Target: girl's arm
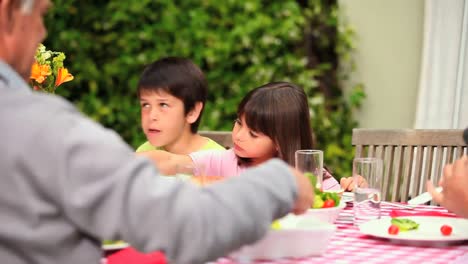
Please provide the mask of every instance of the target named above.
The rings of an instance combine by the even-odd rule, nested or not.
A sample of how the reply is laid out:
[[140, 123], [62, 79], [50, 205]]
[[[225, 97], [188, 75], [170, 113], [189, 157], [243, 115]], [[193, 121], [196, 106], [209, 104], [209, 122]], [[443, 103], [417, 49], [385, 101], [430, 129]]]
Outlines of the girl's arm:
[[193, 164], [192, 160], [188, 155], [184, 155], [174, 154], [166, 151], [160, 150], [154, 150], [150, 151], [138, 152], [135, 154], [139, 156], [144, 156], [150, 159], [160, 171], [162, 174], [169, 175], [175, 175], [177, 171], [177, 166], [187, 166]]
[[324, 191], [329, 190], [340, 190], [341, 188], [340, 184], [338, 182], [333, 176], [328, 169], [329, 168], [324, 167], [323, 170], [323, 182], [322, 187]]
[[[328, 168], [324, 167], [323, 170], [323, 190], [338, 190], [343, 189], [344, 191], [351, 192], [353, 191], [355, 185], [354, 178], [352, 177], [345, 177], [341, 178], [340, 183], [335, 179]], [[357, 178], [357, 183], [359, 187], [363, 187], [363, 188], [367, 187], [367, 182], [362, 176], [358, 175]]]

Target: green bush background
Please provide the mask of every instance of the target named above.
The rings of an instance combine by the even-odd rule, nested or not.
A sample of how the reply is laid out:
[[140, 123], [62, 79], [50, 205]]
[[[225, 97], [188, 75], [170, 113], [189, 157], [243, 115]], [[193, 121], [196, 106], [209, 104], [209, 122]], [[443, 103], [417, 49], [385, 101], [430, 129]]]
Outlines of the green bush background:
[[351, 129], [357, 125], [352, 116], [352, 109], [358, 105], [364, 96], [360, 84], [350, 88], [350, 98], [343, 97], [343, 84], [353, 67], [350, 54], [353, 48], [353, 33], [349, 26], [338, 23], [339, 10], [336, 1], [270, 1], [252, 0], [246, 1], [186, 0], [182, 1], [164, 0], [113, 0], [109, 1], [57, 0], [46, 20], [49, 34], [45, 44], [47, 48], [64, 52], [67, 56], [65, 64], [75, 76], [75, 80], [60, 87], [56, 92], [75, 103], [81, 111], [102, 124], [115, 130], [134, 148], [145, 140], [139, 122], [139, 106], [136, 94], [136, 84], [144, 65], [164, 56], [183, 56], [192, 59], [206, 74], [209, 84], [210, 94], [201, 125], [201, 130], [231, 130], [237, 105], [243, 96], [250, 90], [264, 83], [281, 80], [290, 81], [303, 87], [308, 95], [311, 109], [313, 128], [316, 134], [317, 148], [325, 150], [325, 161], [337, 178], [350, 174], [351, 161], [353, 154], [351, 143]]

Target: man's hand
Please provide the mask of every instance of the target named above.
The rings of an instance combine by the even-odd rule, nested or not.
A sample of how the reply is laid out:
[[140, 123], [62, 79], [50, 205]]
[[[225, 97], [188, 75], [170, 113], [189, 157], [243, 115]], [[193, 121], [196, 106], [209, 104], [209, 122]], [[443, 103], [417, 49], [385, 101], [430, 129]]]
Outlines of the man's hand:
[[435, 189], [431, 181], [427, 181], [427, 190], [432, 196], [434, 201], [454, 213], [463, 217], [468, 218], [468, 159], [466, 155], [451, 164], [445, 165], [443, 175], [439, 184], [444, 190], [439, 194]]
[[305, 175], [296, 169], [291, 168], [292, 172], [295, 176], [298, 189], [297, 193], [297, 197], [293, 209], [293, 214], [301, 214], [305, 212], [310, 208], [313, 203], [314, 199], [314, 190], [308, 178], [304, 176]]

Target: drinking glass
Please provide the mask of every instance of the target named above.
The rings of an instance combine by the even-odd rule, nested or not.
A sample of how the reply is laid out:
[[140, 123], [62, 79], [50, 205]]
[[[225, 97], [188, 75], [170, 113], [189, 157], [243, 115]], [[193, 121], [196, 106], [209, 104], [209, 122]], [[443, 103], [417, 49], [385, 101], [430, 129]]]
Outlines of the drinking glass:
[[[383, 173], [383, 163], [382, 159], [376, 158], [355, 158], [353, 161], [354, 193], [353, 211], [354, 213], [354, 224], [357, 225], [361, 224], [370, 220], [380, 219], [381, 215], [381, 210], [380, 206], [381, 202], [381, 192]], [[362, 176], [367, 182], [367, 184], [363, 186], [358, 186], [358, 176]]]
[[311, 173], [316, 176], [317, 181], [315, 187], [322, 190], [323, 172], [323, 151], [317, 150], [306, 149], [304, 150], [297, 150], [295, 153], [295, 165], [296, 169], [297, 169], [303, 173]]

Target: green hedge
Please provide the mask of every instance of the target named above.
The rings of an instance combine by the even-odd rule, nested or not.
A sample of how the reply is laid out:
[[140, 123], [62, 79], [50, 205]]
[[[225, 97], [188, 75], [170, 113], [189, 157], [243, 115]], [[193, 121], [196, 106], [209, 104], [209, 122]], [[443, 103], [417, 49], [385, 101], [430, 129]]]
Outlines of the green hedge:
[[[237, 104], [249, 90], [264, 83], [276, 80], [285, 80], [301, 85], [309, 95], [314, 129], [318, 140], [318, 146], [326, 151], [326, 162], [335, 172], [338, 177], [349, 175], [352, 155], [350, 138], [351, 128], [356, 125], [351, 112], [352, 107], [342, 95], [340, 81], [344, 78], [336, 74], [338, 57], [347, 57], [352, 47], [349, 42], [352, 32], [344, 32], [337, 23], [337, 7], [335, 1], [310, 1], [304, 3], [288, 0], [281, 1], [191, 0], [180, 1], [166, 0], [151, 1], [115, 0], [107, 1], [57, 0], [46, 21], [49, 33], [46, 43], [47, 48], [62, 51], [67, 55], [66, 65], [75, 76], [75, 80], [60, 87], [57, 92], [72, 101], [85, 113], [102, 124], [115, 130], [134, 147], [144, 142], [144, 134], [140, 131], [138, 101], [136, 95], [136, 84], [144, 65], [163, 56], [175, 55], [189, 57], [205, 71], [210, 87], [210, 94], [201, 126], [202, 130], [231, 130]], [[334, 34], [319, 34], [314, 51], [316, 55], [331, 53], [335, 62], [321, 61], [311, 64], [311, 55], [304, 37], [318, 35], [313, 23], [322, 23], [327, 28], [335, 29]], [[332, 95], [325, 98], [321, 83], [330, 75], [334, 82]], [[361, 92], [358, 86], [351, 95], [359, 102]]]

